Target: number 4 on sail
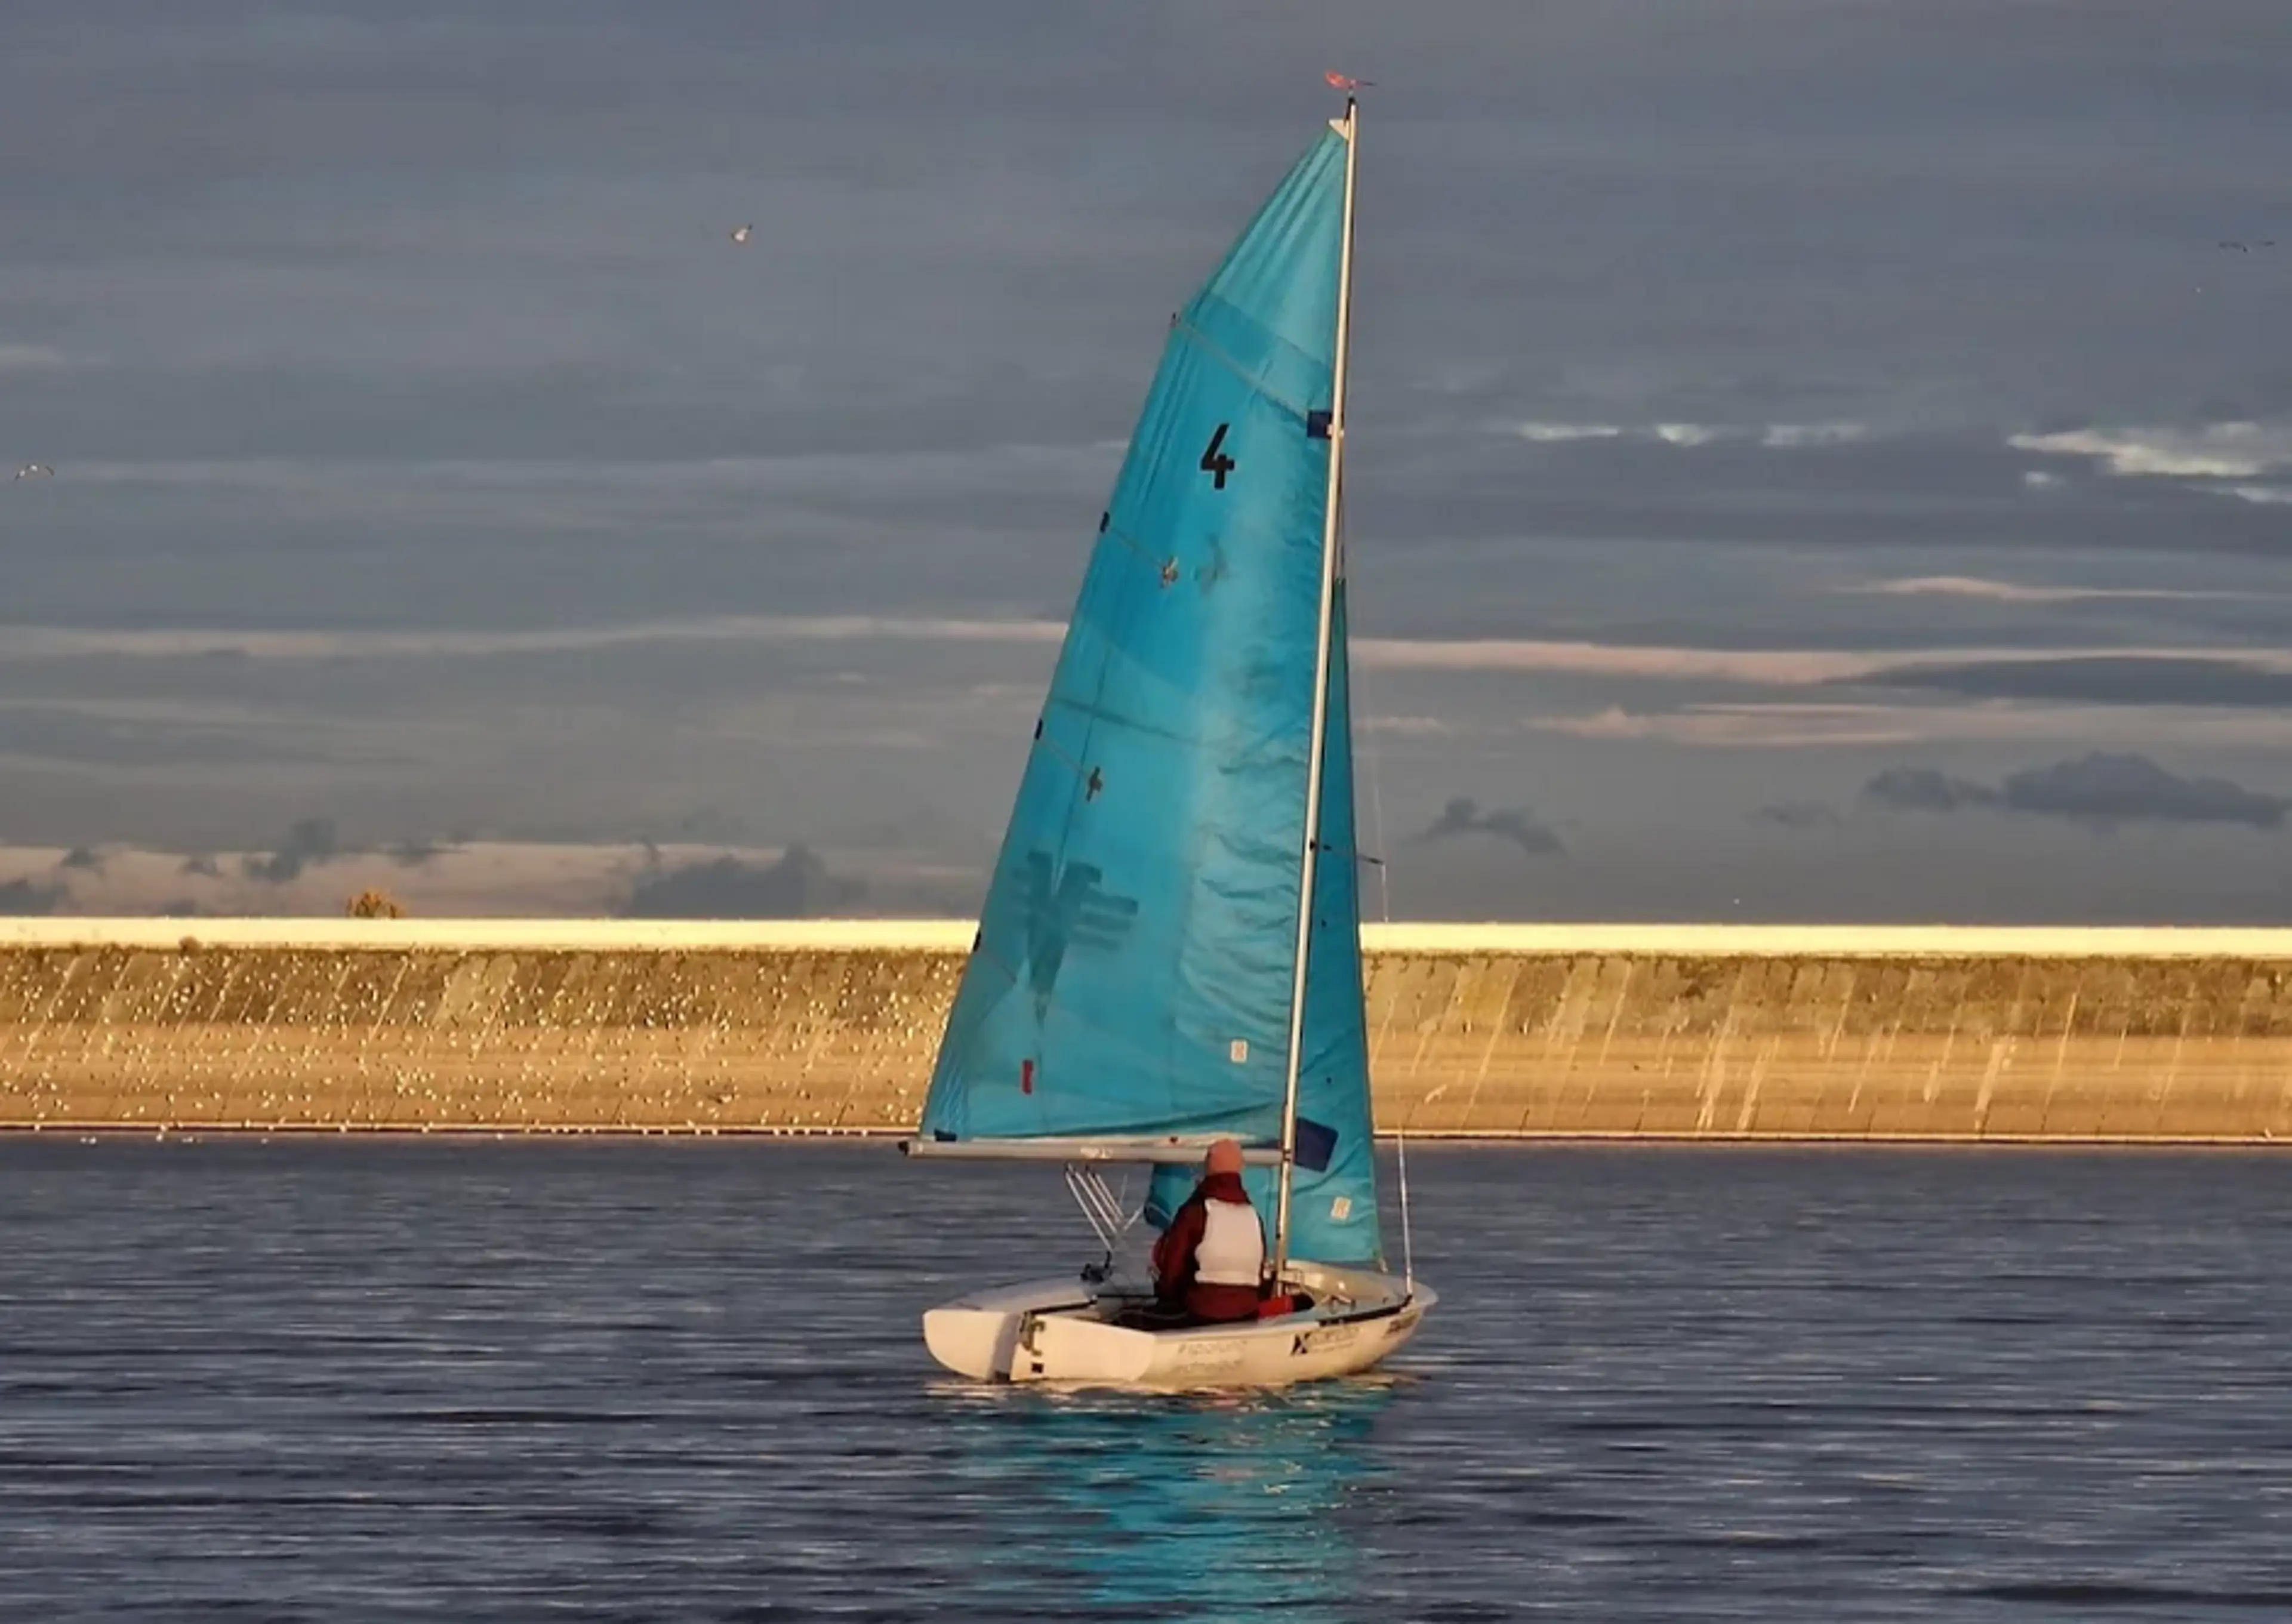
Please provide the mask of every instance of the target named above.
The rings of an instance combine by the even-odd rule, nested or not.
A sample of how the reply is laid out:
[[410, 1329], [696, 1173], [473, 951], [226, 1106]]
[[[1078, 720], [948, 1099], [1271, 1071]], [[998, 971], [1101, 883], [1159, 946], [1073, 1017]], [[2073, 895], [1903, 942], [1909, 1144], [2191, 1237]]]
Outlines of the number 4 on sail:
[[[1108, 1257], [1073, 1275], [975, 1293], [923, 1315], [929, 1351], [948, 1369], [979, 1379], [1183, 1386], [1276, 1385], [1364, 1370], [1409, 1338], [1435, 1295], [1387, 1265], [1379, 1219], [1360, 968], [1341, 499], [1358, 109], [1348, 108], [1300, 158], [1174, 320], [1090, 556], [943, 1038], [911, 1156], [1061, 1160]], [[1139, 1216], [1163, 1229], [1180, 1209], [1210, 1144], [1238, 1143], [1248, 1205], [1221, 1214], [1215, 1246], [1221, 1276], [1256, 1258], [1255, 1314], [1201, 1321], [1113, 1265], [1118, 1242]], [[1119, 1202], [1097, 1169], [1115, 1161], [1152, 1165], [1142, 1215]], [[1271, 1216], [1270, 1245], [1233, 1231], [1232, 1210]]]

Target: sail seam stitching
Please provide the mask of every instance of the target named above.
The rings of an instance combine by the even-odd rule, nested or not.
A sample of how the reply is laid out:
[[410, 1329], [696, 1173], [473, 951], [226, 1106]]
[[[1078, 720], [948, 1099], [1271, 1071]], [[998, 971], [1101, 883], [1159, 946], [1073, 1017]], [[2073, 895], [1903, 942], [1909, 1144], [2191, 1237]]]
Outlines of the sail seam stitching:
[[1081, 776], [1085, 770], [1082, 763], [1063, 748], [1046, 730], [1040, 743], [1077, 776]]
[[1150, 555], [1146, 548], [1123, 528], [1110, 523], [1105, 534], [1124, 545], [1136, 556], [1158, 570], [1162, 567], [1164, 561]]
[[1267, 387], [1262, 377], [1254, 376], [1211, 337], [1193, 324], [1181, 318], [1177, 326], [1213, 360], [1223, 367], [1251, 390], [1253, 395], [1272, 401], [1303, 423], [1307, 414], [1305, 408]]

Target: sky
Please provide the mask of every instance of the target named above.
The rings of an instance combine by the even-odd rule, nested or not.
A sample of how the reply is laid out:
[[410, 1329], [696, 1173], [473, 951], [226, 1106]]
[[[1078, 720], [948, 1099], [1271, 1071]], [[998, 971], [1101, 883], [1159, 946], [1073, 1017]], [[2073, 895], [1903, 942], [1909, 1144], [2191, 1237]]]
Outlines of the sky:
[[54, 470], [0, 483], [0, 912], [328, 912], [372, 883], [423, 913], [948, 913], [975, 910], [1105, 496], [1174, 310], [1330, 113], [1328, 68], [1377, 81], [1364, 95], [1347, 473], [1361, 827], [1384, 860], [1363, 901], [1369, 918], [2265, 923], [2292, 913], [2292, 36], [2280, 0], [1039, 0], [15, 3], [0, 90], [0, 461]]

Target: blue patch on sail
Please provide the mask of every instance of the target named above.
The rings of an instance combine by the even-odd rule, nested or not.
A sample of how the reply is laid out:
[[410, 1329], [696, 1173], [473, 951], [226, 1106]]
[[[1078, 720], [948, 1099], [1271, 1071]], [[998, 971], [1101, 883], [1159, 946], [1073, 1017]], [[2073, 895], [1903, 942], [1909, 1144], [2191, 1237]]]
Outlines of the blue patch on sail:
[[1327, 1171], [1339, 1135], [1335, 1129], [1301, 1116], [1295, 1123], [1295, 1158], [1297, 1168], [1318, 1173]]
[[1069, 944], [1105, 949], [1118, 949], [1140, 908], [1136, 899], [1114, 895], [1105, 889], [1098, 866], [1075, 860], [1060, 871], [1048, 851], [1029, 852], [1023, 861], [1029, 984], [1040, 1014], [1045, 1014]]
[[[964, 1139], [1134, 1134], [1226, 1133], [1255, 1146], [1279, 1143], [1285, 1084], [1330, 441], [1303, 432], [1310, 415], [1330, 409], [1345, 155], [1343, 137], [1326, 134], [1300, 158], [1174, 321], [1096, 536], [935, 1065], [922, 1127]], [[1196, 1170], [1177, 1167], [1156, 1179], [1182, 1200]]]

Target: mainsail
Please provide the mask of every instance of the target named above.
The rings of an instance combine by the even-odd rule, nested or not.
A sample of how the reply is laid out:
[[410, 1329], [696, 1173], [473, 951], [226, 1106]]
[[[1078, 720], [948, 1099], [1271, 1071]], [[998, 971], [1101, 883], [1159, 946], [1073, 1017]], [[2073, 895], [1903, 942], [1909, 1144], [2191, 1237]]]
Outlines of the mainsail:
[[[932, 1141], [1013, 1141], [1230, 1135], [1261, 1151], [1283, 1142], [1326, 538], [1348, 161], [1346, 126], [1332, 126], [1295, 164], [1174, 322], [1091, 554], [934, 1070], [921, 1127]], [[1341, 593], [1330, 642], [1317, 852], [1301, 1044], [1289, 1251], [1335, 1264], [1381, 1259], [1361, 1013], [1349, 722]], [[1190, 1171], [1169, 1167], [1158, 1173], [1148, 1216], [1183, 1194]], [[1259, 1167], [1247, 1175], [1262, 1214], [1274, 1210], [1275, 1179]]]

